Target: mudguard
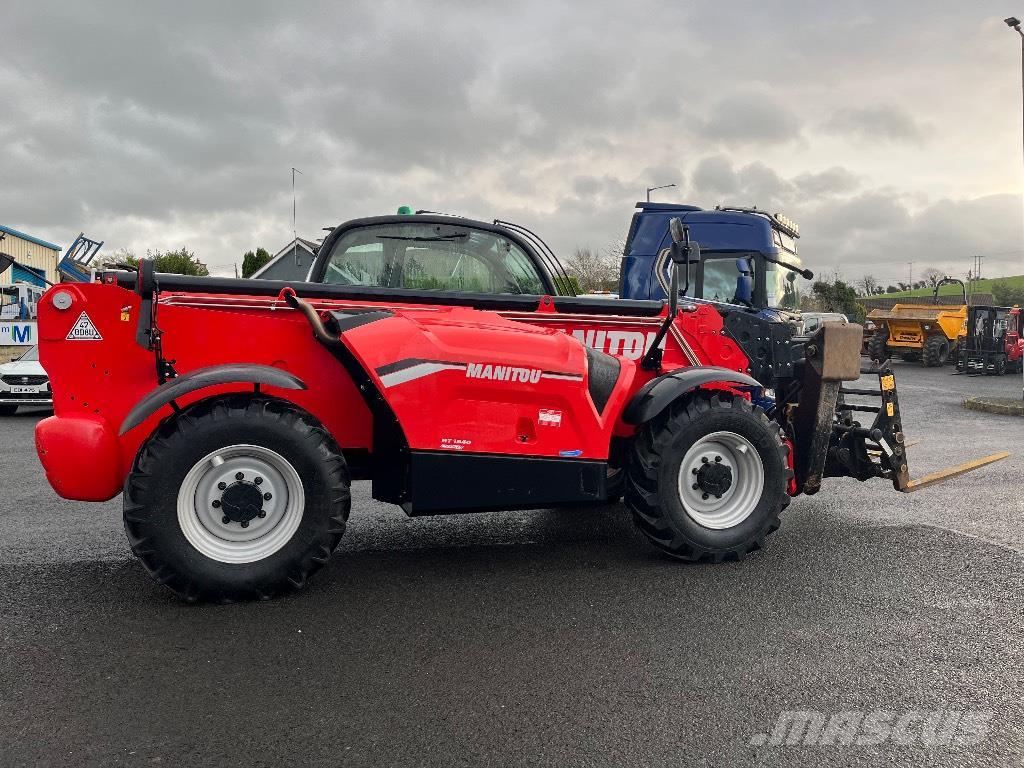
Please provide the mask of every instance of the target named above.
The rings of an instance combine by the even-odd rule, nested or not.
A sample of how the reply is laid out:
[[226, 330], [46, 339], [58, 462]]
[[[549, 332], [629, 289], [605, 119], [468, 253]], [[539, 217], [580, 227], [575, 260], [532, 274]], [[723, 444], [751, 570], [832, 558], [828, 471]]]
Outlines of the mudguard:
[[166, 382], [150, 392], [131, 409], [120, 426], [119, 435], [123, 435], [143, 422], [160, 408], [189, 393], [212, 386], [242, 383], [273, 386], [284, 389], [303, 390], [308, 388], [301, 379], [283, 370], [266, 365], [244, 364], [231, 364], [214, 366], [198, 369]]
[[749, 375], [717, 366], [701, 366], [682, 369], [665, 374], [650, 381], [639, 390], [624, 411], [622, 419], [625, 423], [633, 425], [643, 424], [658, 415], [672, 402], [681, 396], [705, 384], [716, 383], [736, 384], [761, 388], [761, 384]]

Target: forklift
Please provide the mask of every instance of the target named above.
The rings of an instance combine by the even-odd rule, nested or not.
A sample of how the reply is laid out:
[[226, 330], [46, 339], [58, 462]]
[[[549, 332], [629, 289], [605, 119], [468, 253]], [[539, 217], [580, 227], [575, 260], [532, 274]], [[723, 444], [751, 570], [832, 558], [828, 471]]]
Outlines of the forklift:
[[1021, 311], [1019, 307], [1004, 307], [980, 305], [969, 307], [965, 335], [961, 336], [956, 364], [957, 373], [997, 375], [1024, 370], [1024, 338], [1022, 338]]

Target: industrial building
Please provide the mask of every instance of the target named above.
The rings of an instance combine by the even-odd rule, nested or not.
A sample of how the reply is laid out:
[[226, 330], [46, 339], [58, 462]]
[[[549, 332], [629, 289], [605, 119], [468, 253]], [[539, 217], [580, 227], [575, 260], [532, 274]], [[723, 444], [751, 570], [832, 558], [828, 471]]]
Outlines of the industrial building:
[[0, 274], [0, 285], [8, 285], [18, 282], [27, 282], [41, 287], [45, 285], [44, 279], [54, 283], [58, 281], [57, 265], [60, 257], [60, 247], [38, 237], [30, 235], [0, 224], [0, 251], [8, 254], [23, 266], [14, 266]]

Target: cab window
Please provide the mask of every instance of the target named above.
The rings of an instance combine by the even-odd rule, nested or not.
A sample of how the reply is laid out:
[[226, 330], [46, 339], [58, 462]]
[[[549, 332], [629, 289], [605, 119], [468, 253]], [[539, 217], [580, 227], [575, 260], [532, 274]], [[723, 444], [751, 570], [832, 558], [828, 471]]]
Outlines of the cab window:
[[499, 234], [446, 224], [428, 224], [409, 222], [363, 227], [345, 233], [331, 249], [323, 282], [340, 285], [500, 294], [543, 294], [543, 279], [531, 259], [518, 245]]

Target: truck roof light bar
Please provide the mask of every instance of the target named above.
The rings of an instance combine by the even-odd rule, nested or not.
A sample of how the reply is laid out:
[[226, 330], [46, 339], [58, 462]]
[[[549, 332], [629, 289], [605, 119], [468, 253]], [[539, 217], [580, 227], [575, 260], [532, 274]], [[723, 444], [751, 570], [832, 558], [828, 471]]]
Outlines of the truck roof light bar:
[[750, 207], [716, 205], [714, 210], [728, 212], [738, 212], [762, 216], [768, 219], [786, 234], [796, 238], [800, 238], [799, 225], [790, 218], [780, 213], [770, 214], [766, 211], [758, 209], [756, 206]]

